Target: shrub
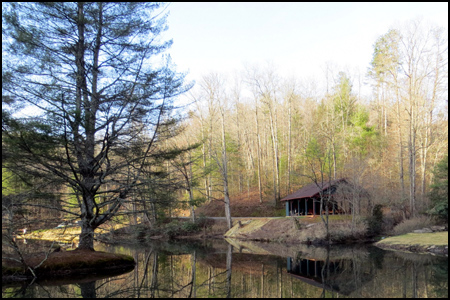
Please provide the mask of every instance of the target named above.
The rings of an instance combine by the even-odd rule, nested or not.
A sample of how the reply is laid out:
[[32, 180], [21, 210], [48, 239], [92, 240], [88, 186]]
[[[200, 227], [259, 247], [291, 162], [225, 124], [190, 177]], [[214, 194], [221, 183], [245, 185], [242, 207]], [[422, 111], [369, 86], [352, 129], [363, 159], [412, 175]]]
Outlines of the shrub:
[[166, 224], [168, 224], [172, 222], [171, 218], [165, 217], [167, 216], [160, 214], [162, 215], [158, 215], [158, 217], [156, 219], [156, 226], [162, 226]]
[[286, 216], [286, 212], [285, 209], [279, 209], [275, 211], [274, 216], [275, 217], [284, 217]]
[[168, 238], [171, 239], [180, 234], [180, 226], [178, 222], [172, 222], [170, 223], [169, 223], [165, 226], [164, 231]]
[[187, 222], [183, 222], [181, 226], [181, 229], [186, 232], [190, 233], [199, 231], [202, 228], [198, 225], [197, 221], [196, 223], [193, 223], [189, 221]]
[[261, 217], [261, 212], [260, 214], [259, 210], [254, 210], [250, 215], [250, 217]]
[[204, 214], [201, 214], [199, 218], [196, 219], [196, 224], [198, 225], [199, 229], [202, 228], [206, 227], [210, 227], [214, 224], [214, 220], [212, 219], [206, 218]]
[[332, 241], [337, 243], [342, 242], [353, 241], [366, 238], [365, 237], [367, 230], [367, 225], [363, 221], [357, 220], [354, 225], [353, 229], [352, 231], [352, 226], [351, 221], [337, 221], [330, 224], [329, 231]]
[[226, 233], [228, 230], [228, 228], [225, 220], [213, 220], [213, 222], [211, 226], [209, 228], [209, 234], [213, 235], [218, 234], [222, 235]]
[[374, 236], [380, 234], [382, 230], [383, 221], [383, 217], [382, 206], [383, 205], [377, 204], [374, 208], [372, 215], [367, 220], [367, 234], [370, 236]]
[[417, 216], [419, 217], [412, 218], [408, 220], [405, 220], [396, 226], [394, 227], [393, 232], [394, 235], [400, 235], [405, 234], [417, 229], [421, 229], [428, 226], [432, 225], [431, 219], [429, 217], [423, 216]]
[[149, 229], [145, 226], [140, 224], [138, 225], [132, 226], [132, 232], [134, 235], [135, 239], [140, 240], [144, 240], [146, 235], [150, 234], [149, 233]]
[[403, 220], [403, 214], [400, 210], [395, 208], [391, 208], [390, 210], [384, 213], [383, 218], [383, 226], [382, 231], [385, 232], [391, 232], [396, 225], [400, 224]]

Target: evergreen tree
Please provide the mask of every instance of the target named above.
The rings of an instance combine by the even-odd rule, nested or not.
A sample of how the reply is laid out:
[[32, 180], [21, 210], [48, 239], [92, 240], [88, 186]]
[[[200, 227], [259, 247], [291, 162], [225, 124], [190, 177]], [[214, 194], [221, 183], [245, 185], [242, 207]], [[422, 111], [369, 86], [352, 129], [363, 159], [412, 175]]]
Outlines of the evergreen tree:
[[429, 213], [436, 215], [447, 223], [448, 223], [448, 155], [446, 155], [444, 159], [437, 165], [435, 169], [434, 174], [435, 175], [433, 184], [431, 186], [431, 190], [429, 196], [432, 202], [433, 206]]
[[[172, 41], [159, 41], [160, 35], [166, 28], [166, 17], [155, 14], [161, 5], [152, 3], [92, 3], [78, 2], [14, 3], [2, 4], [3, 59], [2, 64], [2, 99], [7, 105], [2, 112], [3, 133], [2, 137], [7, 157], [17, 172], [27, 173], [52, 180], [56, 178], [74, 190], [78, 201], [82, 223], [79, 248], [93, 249], [93, 235], [95, 228], [112, 218], [136, 189], [145, 182], [144, 171], [150, 171], [151, 156], [156, 155], [155, 148], [161, 136], [161, 130], [178, 121], [174, 116], [173, 98], [191, 87], [184, 84], [184, 76], [175, 72], [169, 57], [163, 65], [155, 65], [162, 53], [171, 46]], [[28, 107], [33, 110], [33, 117], [19, 118], [12, 111], [18, 107]]]

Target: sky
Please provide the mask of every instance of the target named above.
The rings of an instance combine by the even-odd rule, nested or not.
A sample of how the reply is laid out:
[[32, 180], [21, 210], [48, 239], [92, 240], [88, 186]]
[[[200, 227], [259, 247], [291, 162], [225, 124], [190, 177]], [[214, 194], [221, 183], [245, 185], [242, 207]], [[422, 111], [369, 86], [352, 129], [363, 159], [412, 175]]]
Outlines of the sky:
[[325, 81], [325, 64], [333, 65], [337, 71], [346, 71], [352, 74], [360, 73], [364, 76], [372, 58], [374, 44], [377, 38], [386, 33], [391, 28], [401, 26], [407, 21], [420, 18], [426, 23], [438, 25], [448, 29], [448, 2], [354, 3], [307, 3], [303, 2], [273, 3], [215, 3], [198, 3], [177, 2], [169, 4], [165, 11], [170, 13], [167, 20], [169, 28], [163, 36], [174, 40], [172, 47], [168, 52], [180, 72], [189, 72], [187, 79], [200, 82], [202, 77], [211, 72], [230, 75], [235, 71], [243, 70], [244, 64], [264, 66], [269, 62], [274, 66], [278, 74], [284, 77], [294, 77], [301, 80], [309, 78], [318, 81]]

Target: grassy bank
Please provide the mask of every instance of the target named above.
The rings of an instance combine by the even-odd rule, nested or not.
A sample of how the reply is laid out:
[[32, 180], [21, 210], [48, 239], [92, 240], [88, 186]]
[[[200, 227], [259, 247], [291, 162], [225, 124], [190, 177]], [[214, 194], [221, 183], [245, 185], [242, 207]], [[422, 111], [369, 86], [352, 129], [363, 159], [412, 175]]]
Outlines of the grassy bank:
[[448, 231], [443, 232], [423, 233], [410, 233], [402, 235], [397, 236], [389, 237], [378, 242], [374, 245], [384, 249], [399, 250], [403, 251], [425, 253], [444, 254], [448, 254]]
[[[291, 217], [267, 218], [243, 221], [234, 225], [230, 230], [225, 233], [225, 237], [245, 240], [268, 241], [272, 242], [295, 243], [321, 244], [326, 243], [326, 230], [320, 216], [305, 216], [301, 217]], [[365, 240], [366, 227], [363, 221], [357, 222], [352, 226], [349, 216], [334, 215], [329, 217], [329, 231], [332, 243], [345, 243]]]

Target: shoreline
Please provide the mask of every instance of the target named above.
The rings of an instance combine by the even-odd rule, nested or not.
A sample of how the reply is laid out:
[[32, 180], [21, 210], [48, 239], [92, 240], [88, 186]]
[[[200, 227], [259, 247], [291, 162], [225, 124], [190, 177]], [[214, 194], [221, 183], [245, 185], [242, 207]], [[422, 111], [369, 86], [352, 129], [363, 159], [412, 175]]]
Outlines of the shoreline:
[[413, 253], [424, 254], [437, 255], [444, 256], [448, 257], [448, 246], [438, 246], [434, 245], [427, 247], [429, 246], [411, 245], [404, 244], [402, 245], [377, 245], [377, 243], [374, 245], [384, 250], [400, 251], [404, 252]]
[[[170, 238], [162, 232], [158, 234], [146, 235], [139, 240], [133, 240], [129, 233], [122, 232], [121, 234], [114, 235], [114, 241], [110, 244], [131, 244], [159, 240], [163, 241], [172, 239], [177, 240], [191, 240], [220, 239], [225, 240], [229, 238], [245, 241], [276, 243], [288, 245], [305, 245], [324, 246], [328, 245], [323, 230], [321, 229], [322, 223], [318, 222], [314, 223], [311, 218], [306, 219], [287, 217], [285, 218], [247, 218], [243, 220], [233, 221], [233, 227], [229, 230], [223, 228], [219, 231], [207, 232], [210, 230], [203, 230], [193, 233], [185, 233]], [[421, 245], [414, 240], [408, 241], [400, 245], [392, 246], [386, 244], [397, 236], [383, 238], [382, 236], [372, 237], [365, 235], [365, 232], [357, 231], [352, 235], [348, 232], [339, 236], [335, 233], [339, 233], [339, 227], [345, 229], [346, 224], [339, 221], [333, 224], [336, 230], [332, 236], [331, 245], [339, 245], [372, 244], [386, 250], [397, 250], [418, 253], [425, 253], [437, 255], [448, 255], [448, 237], [444, 244], [434, 243], [429, 243], [425, 245]], [[431, 233], [414, 233], [425, 237]], [[442, 234], [448, 236], [448, 231], [441, 231]], [[399, 237], [403, 237], [407, 235], [400, 235]]]
[[389, 237], [378, 242], [373, 245], [383, 249], [424, 254], [439, 255], [444, 256], [448, 256], [448, 231], [440, 231], [442, 232], [422, 233], [409, 233], [402, 235]]
[[[288, 246], [303, 245], [326, 246], [327, 242], [324, 238], [320, 223], [299, 224], [298, 220], [290, 218], [277, 218], [269, 220], [259, 219], [237, 222], [229, 231], [224, 228], [209, 232], [205, 229], [196, 232], [186, 233], [176, 236], [170, 237], [162, 231], [152, 235], [147, 232], [141, 232], [137, 235], [132, 233], [134, 228], [121, 229], [111, 235], [99, 236], [98, 241], [113, 245], [135, 245], [153, 241], [180, 240], [234, 239], [251, 242], [264, 242]], [[104, 273], [118, 272], [117, 275], [133, 269], [135, 265], [134, 259], [130, 256], [104, 252], [74, 249], [67, 251], [51, 252], [44, 264], [35, 270], [40, 281], [61, 276], [68, 280], [81, 274], [84, 279], [88, 273], [100, 276]], [[336, 237], [332, 237], [332, 245], [366, 244], [370, 243], [384, 250], [399, 251], [433, 255], [448, 256], [448, 231], [430, 233], [410, 233], [403, 235], [388, 237], [377, 242], [372, 238], [359, 234]], [[6, 261], [2, 259], [2, 282], [21, 282], [33, 279], [32, 273], [17, 262]], [[29, 266], [37, 266], [45, 256], [45, 253], [28, 254], [25, 260]], [[334, 227], [345, 226], [337, 222]]]

